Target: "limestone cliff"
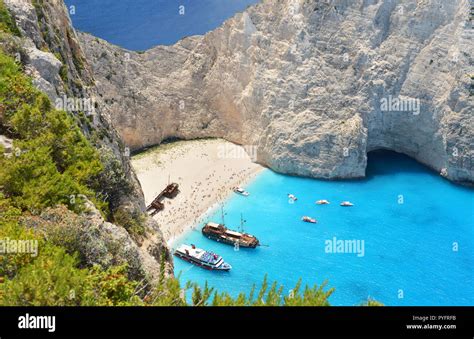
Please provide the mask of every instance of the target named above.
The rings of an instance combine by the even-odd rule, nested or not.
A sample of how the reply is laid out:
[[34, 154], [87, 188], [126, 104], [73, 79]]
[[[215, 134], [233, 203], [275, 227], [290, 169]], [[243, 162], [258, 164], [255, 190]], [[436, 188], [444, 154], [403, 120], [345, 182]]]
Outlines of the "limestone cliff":
[[[54, 104], [59, 100], [89, 101], [93, 103], [86, 113], [84, 109], [71, 111], [84, 133], [98, 149], [106, 171], [101, 179], [102, 192], [99, 198], [108, 201], [112, 214], [120, 210], [122, 215], [136, 215], [145, 210], [143, 193], [129, 162], [129, 155], [122, 141], [110, 122], [103, 113], [103, 107], [98, 97], [94, 76], [83, 52], [75, 31], [72, 27], [67, 10], [62, 0], [3, 0], [14, 18], [21, 33], [21, 37], [1, 38], [2, 47], [8, 52], [17, 56], [17, 60], [23, 64], [27, 74], [31, 75], [35, 85], [49, 96]], [[168, 273], [172, 274], [172, 259], [158, 225], [152, 218], [145, 218], [142, 222], [148, 234], [139, 239], [128, 233], [122, 225], [106, 222], [92, 204], [89, 203], [89, 212], [86, 216], [89, 226], [80, 231], [92, 239], [89, 244], [84, 244], [84, 248], [91, 248], [80, 255], [85, 256], [87, 262], [100, 264], [117, 262], [128, 263], [131, 275], [138, 279], [147, 278], [158, 278], [161, 259], [164, 255]], [[122, 247], [112, 255], [108, 249], [118, 245]], [[94, 249], [92, 244], [101, 244]]]
[[86, 57], [90, 61], [105, 114], [117, 129], [126, 144], [135, 149], [157, 144], [168, 138], [222, 137], [234, 143], [258, 146], [258, 162], [280, 172], [322, 178], [348, 178], [364, 176], [368, 151], [384, 148], [404, 153], [429, 166], [454, 181], [472, 183], [474, 179], [474, 124], [472, 98], [472, 21], [469, 17], [470, 5], [468, 0], [350, 0], [263, 0], [204, 36], [194, 36], [182, 40], [173, 46], [159, 46], [142, 53], [128, 51], [86, 34], [79, 34]]

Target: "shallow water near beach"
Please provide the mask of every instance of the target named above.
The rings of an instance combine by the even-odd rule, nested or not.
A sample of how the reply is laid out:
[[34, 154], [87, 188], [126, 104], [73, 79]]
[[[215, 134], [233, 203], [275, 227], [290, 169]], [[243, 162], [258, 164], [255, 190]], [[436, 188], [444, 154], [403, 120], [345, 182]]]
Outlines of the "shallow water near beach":
[[[245, 231], [257, 236], [264, 245], [254, 250], [242, 249], [235, 251], [233, 247], [217, 243], [202, 236], [200, 232], [201, 225], [177, 239], [173, 244], [190, 243], [222, 255], [234, 268], [229, 272], [210, 272], [175, 258], [175, 272], [182, 282], [193, 281], [202, 285], [206, 282], [217, 289], [235, 295], [242, 291], [250, 292], [253, 284], [259, 285], [267, 273], [269, 281], [278, 280], [287, 294], [301, 277], [304, 284], [320, 284], [326, 279], [336, 290], [330, 299], [331, 305], [357, 305], [370, 297], [389, 305], [474, 305], [474, 190], [451, 183], [417, 162], [403, 155], [391, 152], [370, 153], [366, 179], [346, 181], [323, 181], [282, 175], [266, 170], [246, 188], [251, 194], [249, 198], [233, 195], [225, 205], [225, 222], [229, 228], [239, 229], [241, 213], [246, 221]], [[326, 253], [326, 240], [333, 240], [334, 236], [338, 240], [358, 240], [364, 244], [364, 256], [355, 253]], [[303, 223], [300, 218], [305, 215], [317, 218], [318, 224]], [[289, 204], [287, 193], [294, 193], [299, 198], [295, 204]], [[344, 200], [352, 201], [356, 206], [349, 208], [340, 207], [339, 203]], [[332, 204], [323, 206], [316, 205], [314, 201], [327, 198]], [[221, 213], [217, 210], [210, 220], [221, 222]]]

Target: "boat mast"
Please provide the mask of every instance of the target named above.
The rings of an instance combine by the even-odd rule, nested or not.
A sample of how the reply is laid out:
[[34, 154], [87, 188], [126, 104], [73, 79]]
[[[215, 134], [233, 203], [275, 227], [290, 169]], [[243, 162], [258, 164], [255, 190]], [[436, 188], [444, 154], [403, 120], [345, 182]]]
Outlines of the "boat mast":
[[241, 227], [240, 232], [243, 233], [244, 233], [244, 222], [242, 212], [241, 215]]

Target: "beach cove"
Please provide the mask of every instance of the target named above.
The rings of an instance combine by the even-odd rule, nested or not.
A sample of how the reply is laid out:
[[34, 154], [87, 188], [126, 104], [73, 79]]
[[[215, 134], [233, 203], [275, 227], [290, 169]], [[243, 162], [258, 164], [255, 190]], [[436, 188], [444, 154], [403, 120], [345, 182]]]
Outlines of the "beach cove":
[[180, 141], [167, 144], [151, 149], [132, 158], [132, 163], [142, 187], [145, 197], [145, 201], [148, 205], [165, 188], [169, 181], [178, 183], [180, 191], [177, 197], [171, 200], [165, 200], [165, 209], [154, 217], [161, 229], [165, 238], [169, 244], [176, 238], [200, 224], [233, 194], [232, 188], [251, 182], [265, 168], [254, 163], [242, 147], [220, 139], [204, 139], [191, 141]]
[[[250, 159], [224, 159], [207, 162], [218, 154], [219, 147], [229, 143], [219, 140], [205, 140], [179, 143], [134, 159], [133, 163], [144, 190], [147, 202], [151, 200], [154, 193], [152, 183], [157, 183], [155, 191], [165, 186], [170, 167], [184, 166], [176, 181], [195, 183], [191, 190], [182, 185], [182, 193], [167, 205], [164, 213], [155, 217], [164, 231], [172, 250], [184, 242], [221, 254], [234, 268], [228, 273], [210, 272], [175, 258], [175, 273], [183, 282], [193, 281], [203, 285], [206, 281], [215, 288], [235, 294], [239, 291], [249, 291], [254, 284], [259, 285], [267, 274], [269, 281], [278, 281], [289, 294], [300, 278], [304, 284], [320, 284], [327, 280], [330, 287], [337, 288], [330, 301], [335, 305], [357, 305], [371, 297], [388, 305], [468, 305], [474, 302], [474, 274], [471, 269], [474, 263], [474, 194], [473, 189], [453, 184], [406, 156], [392, 152], [375, 152], [370, 154], [366, 178], [361, 180], [327, 181], [281, 175], [251, 163]], [[201, 228], [206, 221], [221, 222], [220, 206], [224, 206], [226, 226], [235, 230], [239, 229], [241, 214], [246, 221], [245, 231], [257, 236], [264, 245], [254, 250], [233, 248], [202, 237]], [[332, 252], [327, 250], [328, 243], [340, 242], [364, 245], [363, 251], [343, 252], [336, 246]], [[186, 214], [183, 200], [204, 195], [204, 200], [191, 201], [193, 215]], [[232, 186], [241, 185], [251, 194], [248, 198], [233, 194]], [[318, 219], [318, 224], [310, 224], [300, 221], [304, 214]], [[342, 200], [351, 200], [356, 206], [349, 208], [338, 206]], [[331, 205], [315, 205], [317, 199], [328, 199]], [[299, 198], [292, 204], [286, 195], [291, 192]], [[202, 163], [189, 163], [190, 159], [208, 159]], [[168, 167], [161, 167], [163, 159], [169, 159]], [[195, 195], [200, 181], [202, 193]], [[185, 173], [194, 179], [184, 179]], [[227, 183], [232, 176], [235, 180]]]

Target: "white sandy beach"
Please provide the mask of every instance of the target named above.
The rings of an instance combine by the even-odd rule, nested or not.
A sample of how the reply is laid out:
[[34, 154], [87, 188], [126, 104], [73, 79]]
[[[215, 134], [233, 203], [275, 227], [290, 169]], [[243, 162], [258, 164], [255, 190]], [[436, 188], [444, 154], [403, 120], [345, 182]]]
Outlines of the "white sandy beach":
[[132, 163], [142, 187], [146, 203], [149, 204], [166, 186], [169, 180], [179, 184], [180, 193], [173, 199], [164, 199], [165, 209], [154, 216], [160, 227], [167, 242], [170, 243], [180, 235], [194, 226], [205, 222], [208, 214], [215, 208], [221, 205], [233, 193], [232, 189], [237, 186], [244, 186], [264, 168], [252, 162], [249, 156], [242, 147], [220, 139], [205, 139], [207, 140], [180, 141], [163, 145], [132, 157]]

